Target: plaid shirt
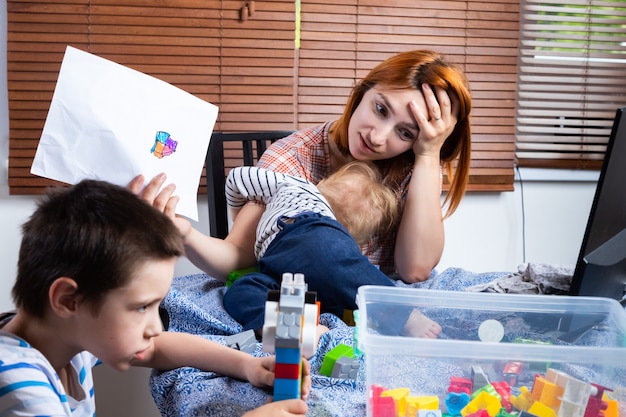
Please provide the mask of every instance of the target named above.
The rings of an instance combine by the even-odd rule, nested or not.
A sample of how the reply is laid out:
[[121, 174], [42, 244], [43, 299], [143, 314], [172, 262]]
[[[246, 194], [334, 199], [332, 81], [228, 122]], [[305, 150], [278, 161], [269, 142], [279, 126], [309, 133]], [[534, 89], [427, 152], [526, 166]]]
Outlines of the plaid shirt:
[[[272, 144], [264, 153], [260, 159], [257, 166], [266, 169], [291, 175], [297, 177], [301, 177], [315, 184], [330, 175], [330, 160], [329, 137], [328, 133], [332, 122], [328, 122], [318, 126], [301, 130]], [[374, 265], [378, 265], [383, 272], [389, 275], [396, 273], [393, 254], [395, 245], [396, 231], [386, 236], [375, 235], [369, 244], [361, 246], [362, 251]], [[396, 191], [406, 198], [407, 186], [410, 180], [411, 172], [410, 167], [400, 189]]]

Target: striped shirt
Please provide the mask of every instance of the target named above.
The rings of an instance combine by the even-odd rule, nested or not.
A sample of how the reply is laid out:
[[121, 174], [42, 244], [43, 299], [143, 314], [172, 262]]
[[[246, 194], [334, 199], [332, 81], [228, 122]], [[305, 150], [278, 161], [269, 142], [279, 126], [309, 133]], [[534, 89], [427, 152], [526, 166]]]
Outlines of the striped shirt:
[[[274, 143], [264, 152], [257, 165], [262, 168], [303, 178], [316, 184], [331, 174], [330, 165], [329, 130], [332, 122], [328, 122], [318, 126], [298, 131], [287, 137], [279, 140]], [[393, 253], [395, 245], [396, 231], [384, 236], [380, 235], [374, 236], [370, 243], [361, 247], [362, 252], [366, 255], [372, 264], [378, 265], [383, 272], [389, 275], [396, 272]], [[393, 190], [405, 200], [412, 171], [412, 167], [407, 167], [406, 175], [399, 189]]]
[[234, 168], [230, 171], [226, 183], [226, 197], [229, 207], [237, 209], [242, 207], [249, 201], [255, 201], [264, 203], [266, 207], [257, 227], [256, 233], [255, 254], [257, 260], [261, 259], [269, 246], [276, 236], [282, 229], [277, 220], [293, 217], [306, 212], [318, 213], [336, 219], [329, 204], [314, 184], [304, 179], [255, 167], [245, 166]]
[[83, 352], [72, 358], [70, 364], [74, 371], [69, 377], [75, 379], [69, 384], [78, 388], [74, 396], [68, 395], [57, 373], [46, 358], [40, 352], [25, 341], [10, 333], [0, 330], [0, 416], [52, 416], [95, 417], [95, 406], [94, 387], [91, 368], [100, 363], [94, 356], [87, 352]]

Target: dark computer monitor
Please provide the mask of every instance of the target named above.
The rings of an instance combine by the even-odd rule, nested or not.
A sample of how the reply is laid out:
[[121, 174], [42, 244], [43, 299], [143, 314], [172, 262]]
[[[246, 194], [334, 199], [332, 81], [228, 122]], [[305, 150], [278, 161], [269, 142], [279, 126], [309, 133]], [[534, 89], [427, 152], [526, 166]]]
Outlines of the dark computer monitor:
[[570, 295], [598, 296], [612, 298], [622, 301], [626, 293], [626, 115], [626, 107], [617, 109], [592, 205], [570, 289]]

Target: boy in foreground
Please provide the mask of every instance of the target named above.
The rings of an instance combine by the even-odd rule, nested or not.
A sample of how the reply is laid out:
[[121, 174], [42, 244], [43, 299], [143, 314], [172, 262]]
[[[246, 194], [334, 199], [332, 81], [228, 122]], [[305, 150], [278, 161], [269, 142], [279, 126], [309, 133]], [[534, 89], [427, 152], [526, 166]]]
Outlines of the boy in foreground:
[[[17, 415], [94, 416], [95, 412], [92, 368], [102, 362], [122, 372], [132, 366], [142, 366], [165, 370], [188, 366], [248, 381], [259, 388], [273, 385], [274, 357], [257, 358], [248, 354], [190, 334], [163, 332], [158, 310], [159, 304], [169, 291], [177, 258], [183, 254], [182, 238], [170, 219], [126, 189], [100, 181], [86, 180], [72, 187], [51, 192], [23, 226], [23, 237], [19, 254], [17, 278], [12, 293], [18, 311], [0, 316], [0, 416]], [[305, 415], [308, 408], [303, 400], [287, 400], [268, 404], [246, 413], [246, 417]], [[303, 388], [304, 400], [310, 387], [309, 365], [305, 360]]]

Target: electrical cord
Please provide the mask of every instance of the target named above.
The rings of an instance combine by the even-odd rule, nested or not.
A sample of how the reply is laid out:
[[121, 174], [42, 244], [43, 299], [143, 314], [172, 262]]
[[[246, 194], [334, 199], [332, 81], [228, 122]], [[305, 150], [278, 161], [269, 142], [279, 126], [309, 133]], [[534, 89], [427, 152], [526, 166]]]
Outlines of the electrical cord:
[[520, 185], [521, 204], [522, 222], [522, 249], [523, 263], [526, 263], [526, 225], [525, 214], [524, 191], [524, 185], [519, 168], [520, 167], [515, 163], [515, 170], [516, 170]]

